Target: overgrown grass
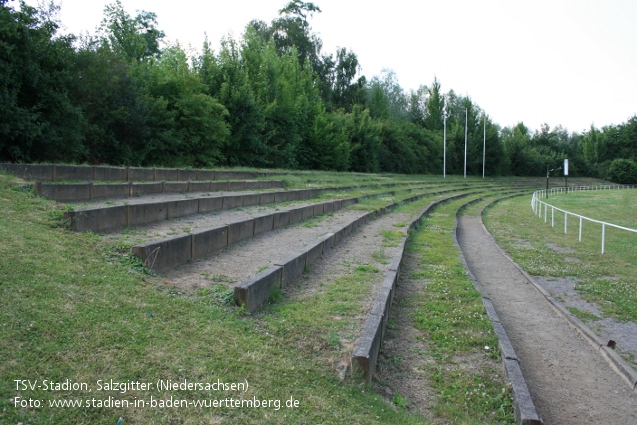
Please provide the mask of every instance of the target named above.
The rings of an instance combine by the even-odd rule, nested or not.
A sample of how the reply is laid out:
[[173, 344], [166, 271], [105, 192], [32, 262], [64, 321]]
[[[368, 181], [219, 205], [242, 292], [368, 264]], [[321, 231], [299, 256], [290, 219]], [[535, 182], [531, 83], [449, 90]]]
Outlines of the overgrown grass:
[[[415, 304], [414, 321], [416, 327], [421, 330], [428, 345], [428, 355], [436, 361], [423, 368], [437, 394], [434, 410], [436, 414], [455, 423], [514, 423], [510, 391], [499, 371], [501, 367], [497, 339], [483, 305], [480, 295], [468, 278], [458, 256], [457, 249], [453, 242], [452, 232], [456, 210], [469, 199], [461, 199], [440, 205], [432, 212], [422, 219], [420, 228], [410, 236], [408, 251], [415, 259], [415, 269], [410, 269], [409, 283], [424, 285], [424, 290]], [[468, 365], [481, 364], [477, 368]]]
[[[0, 344], [0, 410], [3, 423], [115, 424], [120, 416], [127, 423], [241, 423], [245, 424], [280, 423], [422, 423], [421, 419], [399, 410], [353, 382], [339, 380], [323, 354], [327, 350], [334, 351], [329, 334], [348, 336], [349, 330], [334, 319], [334, 315], [357, 314], [353, 302], [362, 292], [361, 276], [371, 275], [370, 270], [358, 271], [323, 294], [298, 303], [282, 303], [261, 316], [242, 316], [237, 308], [223, 306], [229, 293], [222, 285], [190, 297], [167, 287], [160, 281], [148, 277], [110, 257], [96, 235], [74, 234], [57, 227], [53, 218], [54, 204], [13, 188], [12, 179], [2, 175], [0, 179], [1, 290], [0, 302], [2, 337]], [[13, 402], [15, 396], [41, 400], [107, 398], [149, 400], [151, 395], [156, 398], [203, 399], [234, 397], [283, 400], [279, 411], [270, 408], [91, 408], [15, 408]], [[97, 380], [155, 382], [159, 379], [201, 382], [249, 382], [248, 392], [226, 391], [214, 392], [177, 390], [168, 392], [131, 390], [124, 394], [114, 391], [97, 392]], [[16, 389], [14, 380], [38, 380], [41, 385], [43, 379], [87, 383], [93, 391], [46, 392], [42, 387], [27, 391]], [[299, 408], [286, 408], [284, 402], [291, 397], [299, 401]]]
[[406, 236], [405, 232], [394, 230], [383, 230], [379, 233], [383, 238], [383, 247], [396, 247], [399, 243], [402, 238]]
[[[13, 178], [0, 174], [0, 296], [0, 326], [3, 334], [0, 344], [0, 423], [114, 424], [122, 416], [124, 424], [147, 423], [201, 424], [208, 423], [382, 424], [387, 423], [413, 424], [426, 422], [402, 408], [400, 398], [390, 404], [357, 380], [340, 380], [334, 365], [352, 354], [346, 349], [359, 336], [351, 324], [364, 313], [361, 301], [370, 291], [369, 281], [378, 276], [378, 268], [368, 264], [353, 264], [349, 273], [322, 287], [316, 295], [289, 301], [281, 292], [266, 311], [252, 316], [233, 306], [226, 276], [210, 275], [211, 287], [189, 294], [150, 274], [125, 252], [140, 234], [131, 230], [130, 239], [108, 242], [96, 235], [72, 233], [57, 227], [63, 207], [33, 196], [32, 190], [18, 188]], [[107, 398], [148, 400], [152, 397], [197, 400], [235, 398], [283, 401], [281, 408], [96, 408], [15, 408], [15, 396], [41, 400]], [[125, 392], [97, 391], [97, 380], [135, 381], [156, 383], [157, 379], [198, 382], [249, 382], [247, 392], [178, 390], [168, 392], [133, 390]], [[286, 181], [287, 187], [306, 187], [316, 178], [330, 184], [366, 183], [368, 175], [302, 173]], [[30, 390], [16, 389], [14, 380], [86, 382], [93, 391], [48, 392], [41, 388]], [[440, 350], [443, 368], [441, 377], [455, 379], [451, 373], [463, 365], [446, 362], [449, 356]], [[377, 182], [407, 182], [422, 177], [377, 175]], [[463, 399], [446, 402], [453, 409], [465, 410]], [[468, 391], [479, 388], [473, 379], [460, 386]], [[287, 408], [284, 402], [291, 397], [299, 401], [299, 407]], [[440, 178], [424, 177], [423, 181], [441, 186]], [[399, 191], [398, 200], [416, 194]], [[445, 407], [440, 414], [448, 419], [450, 407]], [[433, 264], [430, 251], [426, 263]]]
[[[555, 215], [555, 227], [551, 227], [550, 209], [547, 222], [532, 213], [529, 196], [505, 200], [488, 209], [484, 218], [485, 224], [501, 246], [530, 274], [551, 277], [574, 277], [578, 280], [575, 288], [585, 300], [597, 303], [605, 315], [621, 320], [637, 321], [637, 276], [634, 271], [637, 260], [637, 237], [633, 234], [607, 228], [606, 237], [606, 253], [601, 255], [601, 228], [595, 229], [593, 224], [584, 224], [582, 242], [578, 241], [578, 222], [572, 219], [568, 220], [567, 234], [564, 234], [563, 216]], [[633, 215], [634, 208], [628, 208], [622, 213], [628, 222]], [[600, 199], [600, 213], [611, 204]], [[604, 192], [610, 196], [615, 196], [611, 191], [596, 192], [595, 197]]]

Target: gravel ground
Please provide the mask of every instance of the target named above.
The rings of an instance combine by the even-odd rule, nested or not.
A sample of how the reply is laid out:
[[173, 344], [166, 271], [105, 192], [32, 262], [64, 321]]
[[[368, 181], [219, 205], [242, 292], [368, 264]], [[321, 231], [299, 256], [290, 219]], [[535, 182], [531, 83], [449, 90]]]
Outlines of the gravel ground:
[[570, 325], [564, 317], [556, 313], [549, 303], [497, 248], [484, 228], [480, 217], [463, 216], [459, 218], [458, 236], [459, 242], [472, 273], [488, 292], [503, 325], [520, 360], [520, 365], [538, 412], [546, 424], [637, 424], [637, 396], [592, 346]]
[[631, 322], [621, 322], [608, 318], [603, 318], [603, 314], [601, 310], [595, 303], [591, 303], [583, 300], [575, 289], [577, 280], [573, 278], [548, 278], [541, 276], [534, 276], [535, 281], [539, 284], [567, 307], [573, 307], [590, 313], [600, 318], [600, 320], [584, 320], [585, 324], [599, 336], [603, 341], [614, 340], [617, 344], [616, 351], [631, 362], [633, 365], [637, 365], [637, 323]]
[[166, 278], [174, 282], [182, 288], [194, 288], [209, 287], [213, 281], [223, 280], [228, 286], [232, 287], [279, 260], [283, 259], [322, 236], [335, 231], [366, 213], [365, 211], [349, 210], [342, 210], [331, 215], [327, 214], [268, 232], [259, 235], [234, 245], [214, 256], [182, 266], [177, 269], [166, 274]]

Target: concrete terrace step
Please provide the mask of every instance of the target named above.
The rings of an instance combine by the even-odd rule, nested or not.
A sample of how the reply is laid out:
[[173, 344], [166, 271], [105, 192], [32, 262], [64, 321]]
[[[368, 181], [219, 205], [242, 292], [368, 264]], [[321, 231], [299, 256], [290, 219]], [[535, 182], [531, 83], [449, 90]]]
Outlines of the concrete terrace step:
[[[378, 355], [386, 331], [386, 327], [394, 292], [403, 258], [406, 238], [400, 243], [400, 248], [393, 260], [388, 274], [375, 301], [368, 320], [352, 356], [352, 366], [355, 371], [360, 371], [370, 383], [375, 372]], [[421, 219], [441, 203], [477, 194], [481, 192], [471, 192], [452, 196], [432, 202], [410, 223], [409, 230], [418, 228]], [[503, 190], [501, 199], [519, 195], [520, 191]], [[474, 203], [482, 201], [484, 197], [476, 197], [463, 205], [458, 211]]]
[[[173, 237], [137, 245], [133, 247], [133, 253], [142, 260], [149, 269], [159, 273], [164, 272], [184, 263], [213, 255], [232, 245], [260, 234], [298, 222], [306, 218], [340, 210], [359, 201], [364, 197], [321, 202], [299, 207], [292, 207], [288, 210], [257, 216], [223, 225], [188, 233]], [[367, 196], [372, 197], [394, 194], [394, 191]], [[428, 192], [401, 202], [408, 202], [413, 199], [432, 194]]]
[[[432, 193], [423, 193], [387, 205], [374, 211], [367, 212], [361, 216], [343, 225], [339, 228], [316, 240], [311, 242], [297, 252], [289, 255], [285, 258], [276, 261], [274, 265], [237, 285], [234, 290], [234, 294], [237, 304], [244, 306], [247, 312], [257, 312], [266, 302], [272, 291], [288, 287], [302, 275], [305, 268], [310, 266], [322, 255], [348, 236], [355, 230], [365, 225], [377, 217], [392, 212], [399, 204], [417, 201], [424, 197], [432, 195]], [[450, 197], [467, 196], [467, 194], [461, 194]]]
[[[386, 331], [390, 310], [399, 276], [407, 238], [403, 238], [394, 257], [387, 275], [375, 300], [369, 317], [354, 349], [351, 360], [352, 370], [354, 374], [360, 373], [370, 383], [376, 371], [376, 364]], [[505, 374], [512, 387], [514, 395], [514, 408], [517, 423], [526, 424], [542, 424], [531, 398], [526, 384], [519, 367], [517, 357], [490, 301], [472, 274], [468, 272], [471, 280], [483, 296], [482, 300], [499, 340]], [[426, 207], [410, 225], [410, 230], [418, 227], [421, 218], [442, 202], [460, 198], [469, 194], [461, 194], [433, 202]], [[457, 233], [457, 214], [461, 209], [484, 198], [476, 198], [466, 203], [456, 211], [456, 221], [453, 232], [454, 243], [459, 248]], [[463, 264], [467, 267], [466, 262], [459, 249]]]
[[[109, 232], [127, 227], [147, 225], [160, 221], [192, 215], [226, 210], [234, 208], [311, 199], [323, 193], [337, 191], [347, 191], [361, 188], [362, 187], [349, 187], [289, 190], [285, 191], [240, 194], [231, 194], [219, 196], [197, 196], [187, 199], [153, 202], [146, 202], [138, 199], [119, 206], [103, 206], [72, 211], [67, 211], [64, 215], [64, 219], [70, 229], [80, 232], [91, 231], [97, 233]], [[386, 184], [379, 187], [394, 187], [400, 184]], [[371, 185], [376, 188], [380, 185]]]
[[[353, 372], [362, 374], [369, 383], [375, 373], [377, 360], [384, 336], [386, 332], [387, 322], [404, 253], [405, 245], [407, 238], [402, 239], [398, 251], [393, 259], [388, 273], [375, 300], [369, 316], [364, 328], [353, 352], [351, 361]], [[475, 194], [475, 193], [464, 193], [451, 196], [430, 203], [409, 225], [409, 230], [417, 228], [422, 217], [438, 205], [442, 203]]]
[[[261, 217], [270, 213], [292, 212], [301, 208], [310, 207], [327, 202], [343, 200], [348, 198], [335, 196], [318, 200], [306, 200], [280, 204], [258, 205], [227, 210], [206, 214], [201, 214], [155, 223], [135, 229], [126, 228], [111, 234], [107, 238], [118, 238], [123, 236], [130, 244], [135, 245], [163, 240], [177, 234], [194, 233], [201, 231], [224, 226]], [[428, 193], [433, 195], [448, 193], [448, 191], [424, 187], [415, 189], [406, 189], [401, 192], [403, 197], [411, 193]], [[393, 191], [367, 194], [358, 198], [375, 197], [380, 198], [390, 195], [395, 196]]]
[[270, 175], [270, 173], [263, 173], [240, 171], [189, 169], [152, 168], [130, 167], [85, 166], [67, 165], [55, 165], [0, 163], [0, 169], [25, 180], [54, 181], [66, 180], [73, 181], [185, 181], [239, 179], [253, 179]]
[[235, 181], [166, 181], [147, 183], [141, 183], [137, 182], [101, 184], [93, 183], [78, 183], [62, 184], [37, 182], [35, 188], [36, 194], [50, 200], [61, 202], [78, 202], [102, 199], [129, 197], [163, 193], [182, 193], [232, 191], [255, 190], [278, 188], [283, 188], [283, 181], [277, 180], [237, 180]]

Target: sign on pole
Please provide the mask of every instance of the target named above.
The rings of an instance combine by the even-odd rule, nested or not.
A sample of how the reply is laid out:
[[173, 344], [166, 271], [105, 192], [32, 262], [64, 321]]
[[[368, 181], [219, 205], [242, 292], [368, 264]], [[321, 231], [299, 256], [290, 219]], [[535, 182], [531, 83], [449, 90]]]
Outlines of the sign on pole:
[[564, 159], [564, 176], [568, 176], [568, 159]]

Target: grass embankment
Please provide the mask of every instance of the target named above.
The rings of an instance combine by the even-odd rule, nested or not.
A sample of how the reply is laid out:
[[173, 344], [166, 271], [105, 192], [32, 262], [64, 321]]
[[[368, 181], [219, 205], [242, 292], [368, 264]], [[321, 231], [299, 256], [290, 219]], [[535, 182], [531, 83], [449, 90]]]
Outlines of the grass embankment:
[[[356, 380], [340, 380], [331, 365], [348, 354], [340, 343], [356, 337], [347, 319], [361, 314], [361, 300], [369, 289], [365, 284], [379, 270], [371, 264], [350, 264], [349, 273], [336, 279], [318, 293], [293, 302], [281, 302], [254, 316], [243, 315], [240, 309], [227, 305], [227, 292], [214, 288], [187, 294], [173, 290], [158, 279], [146, 275], [131, 256], [122, 256], [116, 244], [94, 235], [71, 233], [56, 226], [62, 211], [56, 204], [33, 196], [31, 191], [20, 189], [13, 178], [0, 174], [0, 284], [1, 338], [0, 347], [0, 423], [57, 423], [113, 424], [123, 417], [123, 424], [156, 423], [241, 423], [350, 424], [421, 423], [425, 420], [387, 402]], [[484, 399], [473, 393], [461, 397], [462, 388], [482, 389], [477, 380], [464, 381], [457, 368], [449, 366], [450, 353], [440, 349], [439, 364], [431, 365], [445, 394], [445, 385], [459, 388], [445, 402], [449, 409], [465, 409], [465, 404], [482, 404]], [[249, 383], [247, 391], [232, 390], [206, 391], [200, 389], [159, 391], [155, 385], [159, 379], [176, 382]], [[222, 400], [222, 407], [116, 407], [104, 405], [109, 398], [112, 403], [125, 400], [129, 403], [174, 400]], [[116, 382], [151, 382], [150, 389], [107, 390], [103, 383]], [[229, 407], [227, 399], [272, 401], [269, 407]], [[442, 326], [431, 338], [466, 338], [465, 331], [473, 334], [472, 328], [444, 331]], [[87, 386], [76, 390], [49, 391], [50, 382], [66, 383], [70, 382]], [[82, 401], [82, 407], [48, 407], [53, 400]], [[454, 298], [448, 295], [440, 300], [451, 315], [455, 314]], [[426, 199], [399, 208], [422, 208], [430, 201]], [[457, 259], [457, 252], [440, 257], [442, 271], [450, 256]], [[37, 399], [42, 407], [16, 407], [16, 402], [36, 404]], [[422, 310], [422, 327], [430, 320], [428, 310]], [[35, 384], [34, 389], [17, 386], [15, 380], [24, 380], [26, 385]], [[422, 273], [437, 272], [437, 267], [424, 266]], [[297, 407], [285, 406], [290, 397], [299, 402]], [[430, 257], [438, 253], [428, 251], [426, 264], [435, 264]], [[385, 240], [389, 247], [395, 234], [387, 233]], [[451, 328], [466, 325], [463, 320]], [[453, 265], [452, 274], [461, 272]]]
[[[629, 232], [606, 228], [605, 254], [601, 254], [601, 225], [583, 221], [582, 242], [578, 241], [579, 220], [571, 216], [567, 220], [567, 234], [564, 233], [564, 214], [555, 211], [555, 227], [551, 227], [551, 211], [549, 207], [547, 221], [544, 220], [544, 210], [541, 218], [533, 214], [529, 196], [505, 200], [488, 209], [484, 218], [485, 224], [501, 246], [531, 275], [550, 277], [574, 277], [577, 282], [575, 288], [584, 299], [598, 304], [605, 315], [621, 320], [637, 321], [637, 279], [635, 269], [637, 262], [637, 235]], [[632, 190], [585, 192], [550, 197], [549, 202], [553, 205], [584, 216], [610, 222], [635, 226], [634, 210], [636, 203], [636, 192]]]
[[[372, 270], [353, 266], [352, 273], [323, 294], [308, 298], [302, 303], [284, 303], [259, 316], [242, 316], [235, 307], [227, 307], [214, 291], [204, 291], [192, 296], [181, 295], [130, 268], [94, 235], [71, 233], [56, 227], [55, 205], [16, 188], [12, 178], [1, 175], [0, 180], [0, 254], [2, 338], [0, 345], [0, 410], [3, 423], [114, 423], [122, 416], [124, 424], [155, 423], [199, 424], [204, 423], [422, 423], [420, 419], [392, 406], [356, 382], [341, 382], [325, 362], [325, 352], [335, 350], [336, 335], [345, 331], [333, 318], [333, 314], [356, 314], [351, 305], [359, 297], [360, 283]], [[280, 411], [273, 405], [266, 408], [177, 408], [47, 407], [51, 400], [106, 400], [109, 396], [123, 401], [180, 399], [199, 400], [232, 398], [250, 400], [281, 400]], [[249, 382], [248, 392], [181, 390], [159, 392], [154, 385], [158, 379], [198, 382]], [[112, 379], [117, 382], [137, 381], [153, 383], [152, 390], [98, 391], [98, 379], [107, 382]], [[47, 391], [42, 380], [65, 383], [67, 379], [76, 383], [86, 383], [88, 388], [75, 391]], [[15, 408], [15, 397], [41, 401], [41, 408]], [[29, 380], [42, 387], [31, 390], [17, 389], [14, 380]], [[289, 409], [284, 403], [292, 396], [300, 405]]]

